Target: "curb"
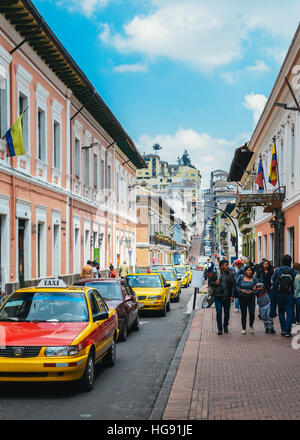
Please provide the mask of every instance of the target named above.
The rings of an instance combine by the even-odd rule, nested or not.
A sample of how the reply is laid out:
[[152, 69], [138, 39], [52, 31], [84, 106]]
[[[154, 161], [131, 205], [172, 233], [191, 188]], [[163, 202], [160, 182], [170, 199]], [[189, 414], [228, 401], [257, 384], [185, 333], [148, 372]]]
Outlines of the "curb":
[[179, 343], [176, 351], [160, 391], [159, 393], [153, 409], [149, 418], [149, 420], [161, 420], [169, 398], [177, 371], [185, 346], [196, 310], [192, 310], [190, 317], [184, 332]]

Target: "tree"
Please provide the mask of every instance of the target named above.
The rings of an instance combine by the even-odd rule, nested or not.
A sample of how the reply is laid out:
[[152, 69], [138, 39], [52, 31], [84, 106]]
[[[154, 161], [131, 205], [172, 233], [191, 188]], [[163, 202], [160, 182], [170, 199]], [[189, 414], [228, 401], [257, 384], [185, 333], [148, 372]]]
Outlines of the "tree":
[[179, 165], [184, 166], [186, 166], [193, 167], [188, 151], [185, 149], [183, 154], [181, 158], [178, 157], [177, 161]]
[[152, 148], [156, 153], [163, 148], [157, 143], [155, 144], [154, 144]]

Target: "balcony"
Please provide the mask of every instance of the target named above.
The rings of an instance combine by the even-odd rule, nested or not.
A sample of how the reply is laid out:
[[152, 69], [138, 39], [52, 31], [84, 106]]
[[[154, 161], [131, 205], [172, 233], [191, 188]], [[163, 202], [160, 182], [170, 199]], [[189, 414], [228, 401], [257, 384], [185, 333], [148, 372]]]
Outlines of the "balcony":
[[172, 249], [176, 249], [177, 245], [176, 241], [175, 241], [171, 239], [173, 238], [164, 236], [156, 235], [151, 235], [149, 240], [150, 244], [167, 246], [168, 247]]

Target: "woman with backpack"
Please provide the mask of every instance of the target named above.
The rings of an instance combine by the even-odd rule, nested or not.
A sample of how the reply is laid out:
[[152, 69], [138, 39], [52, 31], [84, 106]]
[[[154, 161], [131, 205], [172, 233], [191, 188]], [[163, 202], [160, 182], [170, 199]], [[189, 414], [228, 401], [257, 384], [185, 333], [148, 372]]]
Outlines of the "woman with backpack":
[[244, 269], [244, 274], [240, 275], [237, 280], [236, 289], [238, 295], [241, 311], [242, 334], [246, 334], [246, 329], [247, 311], [249, 311], [249, 321], [250, 333], [254, 333], [253, 325], [255, 318], [255, 297], [254, 288], [258, 281], [256, 277], [253, 276], [255, 270], [250, 266], [246, 266]]

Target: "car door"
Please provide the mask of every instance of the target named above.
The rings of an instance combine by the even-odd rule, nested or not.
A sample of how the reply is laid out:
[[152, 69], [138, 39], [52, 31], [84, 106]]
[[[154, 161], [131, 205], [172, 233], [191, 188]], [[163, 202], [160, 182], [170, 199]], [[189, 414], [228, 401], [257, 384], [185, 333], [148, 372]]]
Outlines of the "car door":
[[[106, 320], [94, 322], [94, 329], [91, 336], [93, 337], [96, 349], [95, 359], [97, 363], [97, 360], [104, 354], [106, 350], [107, 338], [107, 328]], [[97, 291], [93, 290], [89, 292], [89, 299], [91, 307], [92, 317], [94, 317], [101, 312], [100, 306], [97, 297]]]
[[[107, 351], [111, 344], [114, 334], [115, 327], [114, 322], [114, 317], [113, 313], [110, 313], [108, 319], [104, 321], [105, 335], [106, 339], [105, 340], [104, 351]], [[109, 309], [105, 301], [102, 297], [98, 291], [95, 291], [95, 295], [99, 304], [100, 312], [109, 312]]]
[[168, 287], [166, 286], [170, 283], [166, 281], [162, 275], [161, 277], [163, 285], [164, 292], [166, 299], [166, 303], [170, 302], [170, 287]]

